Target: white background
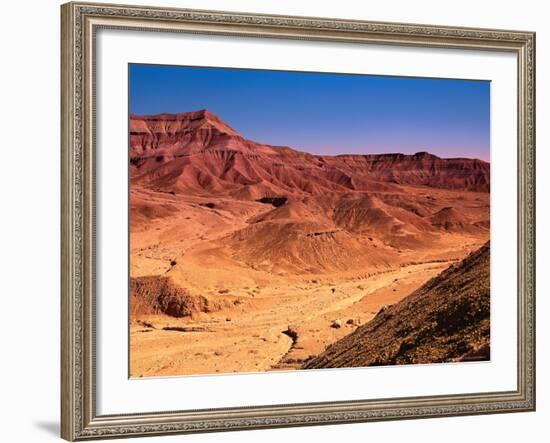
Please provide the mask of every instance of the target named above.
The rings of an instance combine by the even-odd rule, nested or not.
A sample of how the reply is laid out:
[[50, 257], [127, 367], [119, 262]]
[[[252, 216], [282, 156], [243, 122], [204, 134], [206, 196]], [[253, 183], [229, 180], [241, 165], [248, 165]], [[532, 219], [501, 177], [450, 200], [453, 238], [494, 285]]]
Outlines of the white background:
[[[59, 55], [59, 2], [42, 0], [3, 5], [0, 83], [3, 169], [0, 178], [2, 201], [0, 238], [3, 282], [1, 334], [2, 356], [0, 369], [3, 441], [55, 441], [58, 432], [59, 408]], [[544, 80], [550, 77], [549, 52], [550, 36], [544, 2], [468, 1], [453, 3], [415, 0], [386, 2], [267, 0], [260, 2], [209, 0], [179, 1], [158, 1], [159, 5], [363, 19], [502, 28], [537, 30], [537, 58], [538, 156], [539, 173], [537, 178], [538, 196], [538, 307], [538, 411], [533, 413], [305, 428], [157, 438], [142, 441], [235, 442], [316, 440], [321, 441], [364, 439], [391, 441], [402, 439], [412, 442], [481, 440], [516, 441], [543, 441], [550, 409], [550, 383], [546, 376], [550, 370], [550, 357], [544, 350], [550, 337], [550, 328], [542, 315], [550, 309], [547, 295], [550, 286], [541, 264], [550, 262], [548, 230], [542, 229], [550, 223], [549, 203], [543, 201], [545, 191], [550, 185], [550, 177], [542, 173], [544, 166], [550, 163], [549, 145], [550, 137], [548, 126], [541, 124], [550, 118], [550, 88]]]
[[[97, 241], [97, 319], [98, 414], [107, 414], [292, 403], [298, 403], [515, 390], [517, 385], [516, 334], [517, 303], [516, 284], [516, 212], [517, 128], [517, 59], [514, 54], [461, 50], [453, 50], [244, 38], [101, 30], [97, 34], [97, 172]], [[396, 367], [217, 375], [186, 377], [127, 379], [128, 336], [127, 221], [127, 150], [128, 62], [144, 62], [255, 68], [440, 77], [491, 80], [491, 218], [499, 222], [492, 224], [491, 241], [492, 255], [491, 310], [491, 362], [419, 366], [408, 365]]]

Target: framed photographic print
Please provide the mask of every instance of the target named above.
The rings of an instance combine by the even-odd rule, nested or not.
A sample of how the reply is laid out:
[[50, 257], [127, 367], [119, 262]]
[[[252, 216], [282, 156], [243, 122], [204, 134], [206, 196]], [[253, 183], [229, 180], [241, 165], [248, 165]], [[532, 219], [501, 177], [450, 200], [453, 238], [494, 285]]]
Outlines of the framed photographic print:
[[62, 438], [73, 440], [525, 411], [535, 409], [535, 35], [526, 32], [81, 3], [67, 3], [62, 12]]

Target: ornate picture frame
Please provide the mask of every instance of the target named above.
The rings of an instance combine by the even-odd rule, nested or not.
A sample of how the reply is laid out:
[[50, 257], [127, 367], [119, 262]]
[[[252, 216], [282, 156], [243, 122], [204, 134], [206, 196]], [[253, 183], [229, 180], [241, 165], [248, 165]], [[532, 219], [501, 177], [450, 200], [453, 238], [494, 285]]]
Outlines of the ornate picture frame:
[[[269, 428], [403, 419], [530, 411], [535, 410], [535, 34], [531, 32], [465, 28], [425, 25], [369, 22], [334, 19], [260, 15], [256, 14], [83, 3], [73, 2], [61, 7], [62, 27], [62, 112], [61, 116], [62, 164], [61, 190], [62, 286], [61, 435], [70, 441], [102, 438]], [[100, 415], [96, 414], [95, 267], [96, 237], [95, 232], [95, 86], [95, 36], [98, 29], [137, 30], [338, 42], [349, 42], [431, 48], [468, 49], [509, 52], [517, 55], [518, 172], [518, 256], [517, 319], [518, 337], [517, 360], [517, 389], [513, 391], [384, 399], [380, 399], [175, 411], [163, 411], [135, 414], [130, 411], [117, 415]]]

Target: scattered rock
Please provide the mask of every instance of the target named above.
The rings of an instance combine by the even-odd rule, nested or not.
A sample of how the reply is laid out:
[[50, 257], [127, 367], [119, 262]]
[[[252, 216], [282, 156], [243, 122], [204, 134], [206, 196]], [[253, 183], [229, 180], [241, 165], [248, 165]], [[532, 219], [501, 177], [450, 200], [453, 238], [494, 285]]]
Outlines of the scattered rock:
[[206, 328], [202, 327], [191, 327], [171, 326], [168, 326], [161, 328], [166, 331], [187, 332], [206, 332], [210, 331]]
[[333, 328], [338, 329], [342, 327], [342, 323], [340, 319], [337, 319], [333, 321], [330, 326]]
[[147, 328], [155, 329], [154, 325], [153, 324], [146, 321], [140, 320], [138, 320], [137, 323], [142, 325]]
[[258, 202], [266, 204], [270, 204], [274, 206], [274, 207], [278, 207], [282, 206], [287, 202], [288, 198], [286, 196], [282, 196], [280, 197], [265, 197], [255, 200]]
[[293, 343], [297, 343], [296, 342], [298, 338], [298, 333], [296, 329], [289, 325], [286, 330], [282, 331], [282, 333], [288, 336], [292, 339]]

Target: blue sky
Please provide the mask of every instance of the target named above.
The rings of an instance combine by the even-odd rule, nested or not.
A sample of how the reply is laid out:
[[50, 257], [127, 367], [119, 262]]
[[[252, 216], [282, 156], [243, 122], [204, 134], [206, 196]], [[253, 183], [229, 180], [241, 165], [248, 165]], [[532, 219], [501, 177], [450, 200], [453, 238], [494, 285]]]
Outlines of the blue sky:
[[374, 153], [427, 151], [442, 157], [465, 157], [489, 160], [490, 144], [490, 82], [481, 81], [293, 72], [130, 64], [129, 68], [130, 96], [130, 112], [137, 114], [176, 113], [207, 109], [216, 114], [245, 137], [263, 143], [288, 146], [315, 154]]

